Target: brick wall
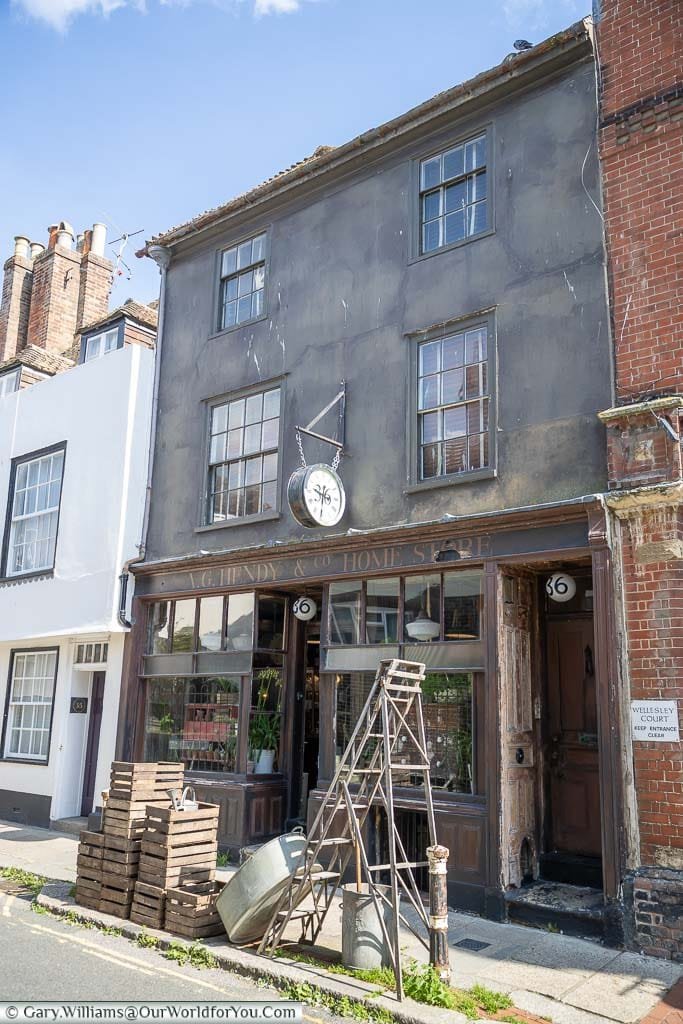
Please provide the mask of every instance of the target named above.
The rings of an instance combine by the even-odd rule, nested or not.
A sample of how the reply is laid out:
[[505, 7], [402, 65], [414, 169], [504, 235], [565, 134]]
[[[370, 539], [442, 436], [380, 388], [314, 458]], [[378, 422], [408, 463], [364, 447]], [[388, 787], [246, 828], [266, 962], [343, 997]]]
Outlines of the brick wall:
[[597, 34], [601, 79], [601, 120], [600, 141], [608, 251], [610, 259], [613, 320], [618, 396], [624, 399], [650, 393], [663, 393], [683, 388], [683, 306], [679, 300], [683, 285], [683, 85], [681, 81], [681, 52], [683, 45], [683, 4], [675, 0], [602, 0]]
[[112, 277], [113, 265], [109, 260], [89, 251], [82, 259], [81, 266], [81, 277], [77, 315], [77, 329], [96, 321], [106, 315], [108, 310], [109, 297], [112, 285]]
[[[601, 84], [599, 144], [603, 183], [618, 408], [602, 416], [607, 428], [608, 459], [615, 545], [619, 552], [626, 637], [621, 653], [632, 699], [677, 700], [683, 709], [683, 525], [680, 444], [672, 440], [655, 416], [665, 418], [677, 434], [682, 430], [681, 403], [664, 397], [683, 394], [683, 89], [680, 81], [683, 40], [683, 5], [677, 0], [598, 0], [597, 45]], [[639, 866], [624, 882], [625, 932], [630, 946], [663, 957], [683, 959], [683, 749], [680, 743], [633, 742], [634, 778], [638, 810], [639, 848], [629, 852]], [[624, 405], [656, 396], [661, 401], [625, 410]]]
[[76, 329], [76, 322], [80, 282], [80, 255], [75, 251], [57, 245], [47, 249], [34, 259], [33, 284], [28, 329], [28, 344], [61, 354], [71, 347]]
[[31, 293], [33, 266], [32, 261], [19, 256], [14, 256], [5, 262], [2, 295], [0, 303], [0, 363], [11, 358], [26, 345]]

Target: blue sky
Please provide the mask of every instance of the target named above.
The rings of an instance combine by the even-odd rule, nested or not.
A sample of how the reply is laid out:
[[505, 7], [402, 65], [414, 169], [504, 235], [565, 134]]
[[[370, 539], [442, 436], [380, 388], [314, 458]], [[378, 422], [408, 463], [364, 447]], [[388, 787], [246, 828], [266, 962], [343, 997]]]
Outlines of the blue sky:
[[[0, 0], [0, 85], [3, 104], [0, 173], [0, 263], [10, 254], [15, 233], [45, 242], [47, 225], [66, 218], [79, 232], [100, 219], [108, 224], [110, 238], [142, 228], [147, 238], [243, 191], [323, 145], [340, 143], [500, 61], [520, 36], [535, 43], [588, 14], [588, 0], [147, 0]], [[133, 278], [119, 277], [111, 300], [116, 304], [130, 295], [146, 301], [157, 295], [159, 274], [149, 260], [136, 260], [132, 250], [140, 235], [124, 254]]]

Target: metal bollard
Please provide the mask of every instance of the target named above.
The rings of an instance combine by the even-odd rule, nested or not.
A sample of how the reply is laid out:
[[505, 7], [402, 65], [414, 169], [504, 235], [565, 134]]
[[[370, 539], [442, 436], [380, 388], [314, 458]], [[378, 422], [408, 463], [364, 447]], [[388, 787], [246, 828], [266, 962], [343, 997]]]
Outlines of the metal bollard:
[[430, 900], [429, 943], [430, 964], [443, 982], [450, 983], [450, 971], [448, 949], [447, 867], [449, 851], [446, 847], [438, 845], [426, 849], [429, 865], [429, 894]]

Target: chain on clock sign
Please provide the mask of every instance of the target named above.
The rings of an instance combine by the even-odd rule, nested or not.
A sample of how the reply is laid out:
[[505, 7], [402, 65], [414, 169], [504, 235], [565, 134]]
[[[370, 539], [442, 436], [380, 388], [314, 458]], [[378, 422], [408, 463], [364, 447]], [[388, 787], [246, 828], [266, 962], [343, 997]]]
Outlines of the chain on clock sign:
[[[294, 471], [288, 482], [288, 500], [293, 516], [304, 526], [311, 528], [322, 526], [331, 527], [339, 523], [345, 513], [346, 499], [343, 483], [337, 471], [343, 450], [343, 440], [346, 387], [342, 380], [342, 390], [306, 428], [296, 427], [296, 438], [302, 466]], [[331, 465], [319, 462], [308, 467], [303, 448], [302, 433], [333, 445], [336, 450]], [[312, 428], [336, 403], [340, 403], [339, 422], [341, 440], [336, 440], [313, 432]]]

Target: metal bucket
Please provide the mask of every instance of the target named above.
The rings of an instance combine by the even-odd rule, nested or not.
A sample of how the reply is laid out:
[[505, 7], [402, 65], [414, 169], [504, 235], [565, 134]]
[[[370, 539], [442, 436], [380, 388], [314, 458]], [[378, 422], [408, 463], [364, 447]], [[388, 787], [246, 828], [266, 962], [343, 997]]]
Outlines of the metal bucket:
[[[342, 961], [345, 966], [363, 970], [391, 966], [390, 952], [385, 941], [376, 907], [365, 883], [361, 885], [361, 893], [357, 891], [356, 883], [342, 886]], [[380, 899], [380, 904], [386, 929], [390, 934], [393, 924], [393, 907]], [[375, 887], [387, 897], [391, 898], [391, 889], [388, 885]]]
[[[217, 901], [217, 909], [231, 942], [238, 943], [247, 943], [261, 938], [265, 932], [281, 894], [288, 885], [295, 870], [304, 864], [302, 855], [307, 843], [306, 836], [290, 832], [253, 850], [225, 885]], [[308, 893], [306, 889], [302, 894], [302, 898]]]

